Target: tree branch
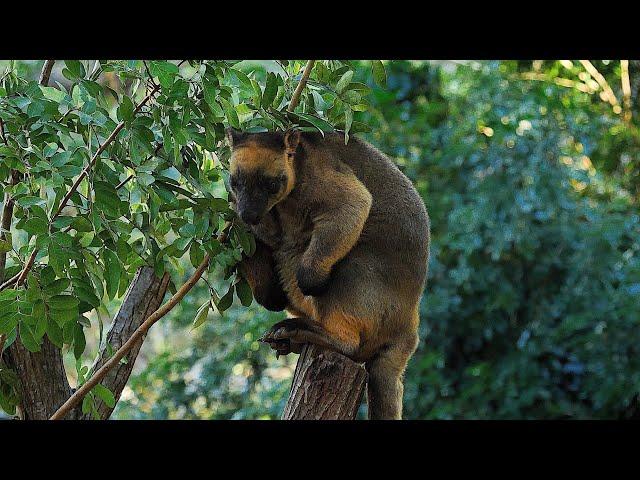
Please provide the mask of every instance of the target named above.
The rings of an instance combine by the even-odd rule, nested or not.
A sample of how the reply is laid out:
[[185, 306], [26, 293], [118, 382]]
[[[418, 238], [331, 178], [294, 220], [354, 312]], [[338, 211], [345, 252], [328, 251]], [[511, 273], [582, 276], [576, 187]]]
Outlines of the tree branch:
[[40, 77], [39, 82], [40, 85], [44, 86], [48, 86], [50, 77], [53, 67], [55, 63], [55, 60], [46, 60], [43, 66]]
[[[195, 272], [191, 276], [166, 303], [156, 310], [138, 327], [124, 344], [69, 398], [49, 419], [54, 420], [63, 419], [67, 413], [77, 406], [87, 393], [101, 381], [137, 343], [146, 333], [150, 327], [163, 317], [176, 306], [193, 287], [200, 278], [207, 267], [211, 256], [207, 253]], [[227, 230], [231, 223], [227, 221], [222, 232], [218, 237], [218, 241], [224, 242], [227, 236]]]
[[[3, 203], [2, 216], [0, 222], [0, 240], [7, 241], [10, 232], [15, 201], [9, 193], [5, 193]], [[5, 269], [6, 263], [7, 251], [2, 251], [0, 254], [0, 283], [4, 280]], [[10, 185], [14, 185], [18, 183], [19, 179], [19, 172], [12, 169]]]
[[315, 62], [315, 60], [308, 60], [304, 70], [301, 78], [292, 97], [289, 105], [287, 111], [289, 112], [293, 112], [299, 103], [302, 92], [304, 89], [308, 80]]

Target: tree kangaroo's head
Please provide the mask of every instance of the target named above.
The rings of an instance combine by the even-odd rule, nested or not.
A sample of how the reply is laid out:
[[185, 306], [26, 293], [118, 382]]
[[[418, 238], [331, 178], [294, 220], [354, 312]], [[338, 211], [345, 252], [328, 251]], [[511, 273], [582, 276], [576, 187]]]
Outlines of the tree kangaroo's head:
[[244, 133], [229, 127], [227, 131], [227, 138], [232, 149], [230, 164], [230, 183], [237, 202], [238, 213], [244, 222], [251, 225], [259, 223], [263, 216], [275, 205], [289, 195], [295, 184], [295, 172], [294, 167], [295, 155], [300, 139], [300, 131], [252, 133]]

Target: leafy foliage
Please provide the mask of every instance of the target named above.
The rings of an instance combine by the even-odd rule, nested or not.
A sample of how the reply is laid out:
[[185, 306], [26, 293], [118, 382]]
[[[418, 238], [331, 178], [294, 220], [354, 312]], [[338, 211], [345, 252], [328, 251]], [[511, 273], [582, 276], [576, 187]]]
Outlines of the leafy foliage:
[[[216, 239], [226, 221], [234, 222], [226, 191], [229, 149], [224, 140], [225, 127], [231, 126], [253, 132], [288, 128], [327, 131], [337, 127], [354, 133], [363, 127], [353, 120], [353, 112], [366, 108], [367, 86], [352, 81], [353, 71], [348, 62], [318, 61], [296, 112], [286, 111], [305, 62], [278, 61], [273, 72], [244, 66], [238, 61], [104, 61], [88, 62], [67, 59], [61, 71], [67, 82], [45, 87], [23, 75], [12, 61], [0, 81], [0, 117], [2, 121], [2, 142], [0, 146], [0, 177], [6, 197], [14, 201], [13, 223], [0, 244], [8, 265], [0, 275], [6, 281], [19, 273], [32, 254], [36, 262], [27, 275], [26, 286], [7, 284], [0, 294], [0, 333], [6, 337], [5, 349], [18, 340], [30, 351], [38, 352], [45, 337], [58, 347], [73, 351], [80, 384], [88, 370], [82, 361], [86, 345], [85, 331], [98, 311], [108, 317], [107, 303], [122, 297], [139, 266], [152, 265], [158, 277], [168, 271], [172, 276], [170, 288], [174, 293], [185, 271], [185, 259], [196, 268], [208, 253], [211, 257], [210, 276], [223, 282], [209, 282], [210, 299], [196, 316], [195, 327], [203, 323], [211, 306], [221, 313], [230, 307], [235, 293], [245, 306], [252, 301], [249, 287], [233, 268], [243, 254], [252, 255], [256, 242], [242, 226], [233, 223], [228, 243]], [[2, 405], [16, 404], [10, 380], [1, 380]], [[91, 391], [109, 405], [114, 396], [102, 385]], [[86, 397], [82, 411], [91, 411], [92, 397]]]

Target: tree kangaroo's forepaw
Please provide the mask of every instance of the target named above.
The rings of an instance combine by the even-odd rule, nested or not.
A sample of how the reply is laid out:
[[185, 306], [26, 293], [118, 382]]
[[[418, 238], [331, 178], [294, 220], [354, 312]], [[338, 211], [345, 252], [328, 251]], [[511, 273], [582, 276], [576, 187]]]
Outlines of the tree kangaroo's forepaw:
[[275, 324], [261, 336], [258, 340], [264, 343], [268, 343], [271, 348], [276, 351], [277, 358], [281, 355], [287, 355], [291, 352], [300, 354], [303, 344], [295, 342], [286, 332], [293, 332], [304, 328], [304, 325], [294, 319], [286, 319]]

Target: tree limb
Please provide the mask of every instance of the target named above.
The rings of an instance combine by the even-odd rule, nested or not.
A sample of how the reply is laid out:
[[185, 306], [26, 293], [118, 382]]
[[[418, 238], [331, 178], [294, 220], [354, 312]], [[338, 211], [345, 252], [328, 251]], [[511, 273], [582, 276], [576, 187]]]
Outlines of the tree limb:
[[293, 112], [299, 103], [302, 92], [304, 89], [308, 80], [315, 62], [315, 60], [308, 60], [304, 70], [301, 78], [293, 94], [287, 110], [289, 112]]
[[39, 80], [39, 84], [43, 86], [48, 86], [50, 77], [53, 67], [55, 63], [55, 60], [46, 60], [43, 66]]
[[[3, 203], [2, 216], [0, 222], [0, 240], [7, 241], [10, 233], [11, 226], [14, 207], [15, 202], [13, 198], [9, 193], [5, 193]], [[0, 283], [4, 280], [5, 269], [6, 263], [7, 251], [2, 251], [0, 254]], [[19, 172], [12, 169], [10, 185], [16, 185], [19, 180]]]

